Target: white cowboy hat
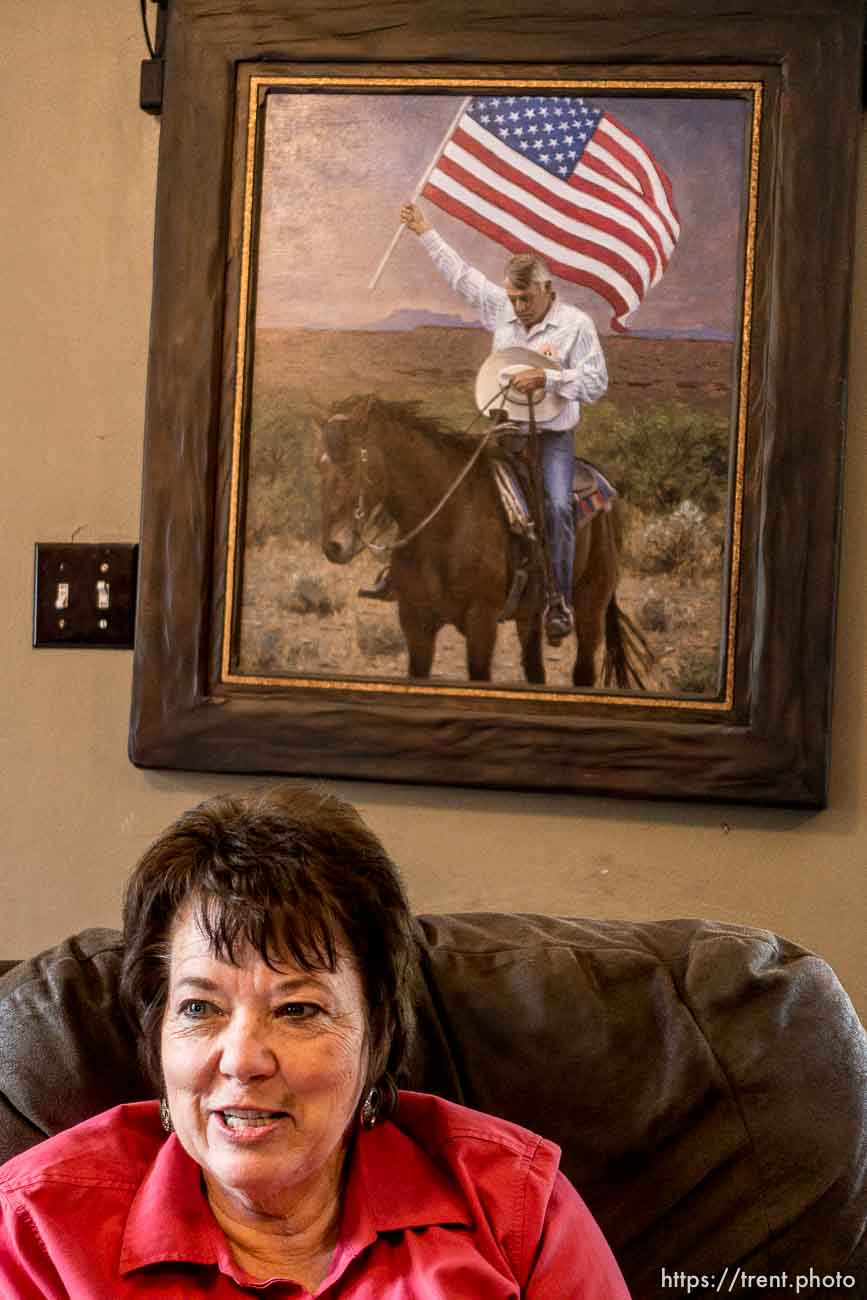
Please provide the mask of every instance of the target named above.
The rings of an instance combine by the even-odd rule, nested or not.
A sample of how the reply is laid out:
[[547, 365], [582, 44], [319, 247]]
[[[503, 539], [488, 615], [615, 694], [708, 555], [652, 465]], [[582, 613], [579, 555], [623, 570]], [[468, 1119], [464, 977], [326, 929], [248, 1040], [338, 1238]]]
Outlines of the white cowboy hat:
[[[505, 411], [509, 419], [523, 423], [529, 422], [529, 397], [510, 385], [502, 395], [498, 395], [511, 378], [528, 368], [540, 368], [557, 371], [563, 368], [555, 360], [531, 349], [515, 346], [492, 353], [481, 366], [476, 379], [475, 396], [478, 409], [491, 416], [501, 410]], [[544, 422], [554, 418], [564, 407], [566, 399], [558, 394], [543, 390], [538, 390], [532, 394], [536, 421]]]

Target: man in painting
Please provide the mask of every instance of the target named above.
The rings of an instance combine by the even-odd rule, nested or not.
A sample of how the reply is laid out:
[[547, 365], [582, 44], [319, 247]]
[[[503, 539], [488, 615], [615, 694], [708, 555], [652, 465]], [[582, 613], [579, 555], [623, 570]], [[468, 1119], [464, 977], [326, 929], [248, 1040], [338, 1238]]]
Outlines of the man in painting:
[[596, 401], [608, 388], [607, 368], [593, 321], [585, 312], [558, 299], [552, 284], [551, 274], [543, 260], [532, 253], [517, 253], [506, 262], [503, 285], [495, 284], [463, 260], [430, 225], [417, 203], [406, 203], [401, 209], [401, 221], [417, 236], [445, 281], [477, 312], [483, 325], [493, 333], [492, 350], [497, 352], [515, 346], [530, 348], [557, 362], [560, 369], [528, 368], [514, 379], [514, 385], [522, 394], [555, 394], [564, 399], [557, 414], [539, 421], [548, 543], [557, 595], [547, 610], [545, 629], [549, 644], [557, 645], [573, 631], [571, 599], [575, 537], [571, 498], [574, 463], [574, 430], [579, 420], [581, 403]]

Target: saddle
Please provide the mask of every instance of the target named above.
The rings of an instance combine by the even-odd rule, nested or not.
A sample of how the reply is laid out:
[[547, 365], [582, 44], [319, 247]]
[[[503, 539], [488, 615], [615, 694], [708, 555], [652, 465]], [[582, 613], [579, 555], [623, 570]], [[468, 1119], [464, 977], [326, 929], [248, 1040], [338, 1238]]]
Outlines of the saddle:
[[[527, 584], [530, 566], [539, 540], [537, 524], [529, 504], [533, 494], [529, 468], [523, 458], [501, 443], [490, 455], [489, 464], [509, 533], [512, 550], [513, 581], [500, 621], [512, 618]], [[576, 530], [587, 525], [598, 512], [610, 510], [618, 493], [605, 475], [588, 461], [576, 458], [572, 486], [572, 507]]]
[[[490, 466], [503, 512], [510, 531], [530, 541], [537, 540], [535, 522], [528, 502], [533, 495], [529, 468], [518, 455], [499, 446], [490, 458]], [[589, 462], [576, 457], [572, 487], [572, 507], [576, 528], [585, 524], [599, 511], [611, 509], [618, 492], [603, 473]]]

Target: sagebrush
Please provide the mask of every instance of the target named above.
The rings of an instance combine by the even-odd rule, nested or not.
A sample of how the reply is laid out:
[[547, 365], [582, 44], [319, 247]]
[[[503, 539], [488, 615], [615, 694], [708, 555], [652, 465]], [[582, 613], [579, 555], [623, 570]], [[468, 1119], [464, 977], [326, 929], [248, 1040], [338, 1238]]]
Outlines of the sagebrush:
[[716, 514], [728, 497], [730, 422], [724, 414], [672, 401], [649, 403], [626, 409], [604, 400], [595, 407], [584, 408], [577, 433], [577, 452], [599, 466], [613, 482], [624, 500], [645, 513], [669, 512], [684, 501], [691, 501], [707, 514]]

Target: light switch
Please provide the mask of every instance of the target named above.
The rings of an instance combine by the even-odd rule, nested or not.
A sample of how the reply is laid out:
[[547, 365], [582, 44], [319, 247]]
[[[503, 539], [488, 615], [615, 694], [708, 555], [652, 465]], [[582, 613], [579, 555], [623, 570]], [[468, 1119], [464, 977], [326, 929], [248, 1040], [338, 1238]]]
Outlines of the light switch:
[[108, 648], [133, 648], [138, 548], [135, 544], [36, 543], [35, 555], [33, 647]]

